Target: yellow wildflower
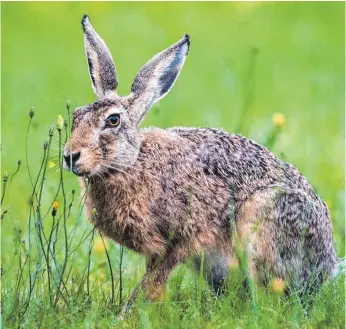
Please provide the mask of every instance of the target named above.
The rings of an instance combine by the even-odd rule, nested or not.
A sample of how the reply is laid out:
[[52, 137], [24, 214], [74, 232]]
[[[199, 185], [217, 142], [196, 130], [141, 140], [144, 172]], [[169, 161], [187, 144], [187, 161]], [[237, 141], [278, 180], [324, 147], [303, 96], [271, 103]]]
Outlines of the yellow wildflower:
[[56, 199], [53, 203], [53, 204], [52, 208], [55, 209], [57, 209], [59, 204], [58, 205], [58, 201]]
[[57, 213], [58, 203], [57, 199], [56, 201], [55, 199], [52, 206], [52, 216], [55, 217]]
[[61, 131], [64, 125], [64, 120], [62, 116], [60, 115], [58, 115], [57, 125], [57, 129]]
[[239, 266], [239, 262], [237, 258], [235, 257], [231, 257], [228, 261], [228, 268], [231, 270], [237, 269]]
[[284, 114], [280, 113], [274, 113], [272, 119], [272, 121], [275, 127], [278, 128], [282, 127], [285, 123], [286, 122], [286, 118], [285, 118]]
[[[99, 237], [95, 239], [93, 247], [94, 252], [98, 253], [102, 253], [105, 252], [105, 248], [102, 240], [101, 237]], [[106, 240], [105, 243], [106, 244], [107, 244]]]
[[283, 293], [285, 290], [286, 286], [285, 281], [279, 278], [274, 278], [276, 279], [272, 280], [271, 287], [274, 292], [279, 293]]
[[54, 168], [56, 164], [55, 163], [54, 161], [49, 161], [48, 164], [48, 168]]

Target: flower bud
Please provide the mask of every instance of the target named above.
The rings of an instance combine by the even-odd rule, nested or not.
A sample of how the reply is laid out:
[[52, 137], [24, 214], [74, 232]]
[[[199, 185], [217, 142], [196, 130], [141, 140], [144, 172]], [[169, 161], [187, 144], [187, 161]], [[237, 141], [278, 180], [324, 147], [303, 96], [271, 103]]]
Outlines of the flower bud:
[[71, 101], [69, 100], [67, 100], [66, 107], [68, 111], [70, 110], [71, 106]]
[[49, 129], [49, 136], [52, 137], [54, 132], [54, 127], [52, 124]]
[[58, 115], [57, 126], [57, 128], [60, 132], [62, 129], [64, 124], [64, 120], [62, 116], [60, 115]]
[[29, 112], [29, 117], [32, 118], [34, 117], [34, 108], [32, 105]]

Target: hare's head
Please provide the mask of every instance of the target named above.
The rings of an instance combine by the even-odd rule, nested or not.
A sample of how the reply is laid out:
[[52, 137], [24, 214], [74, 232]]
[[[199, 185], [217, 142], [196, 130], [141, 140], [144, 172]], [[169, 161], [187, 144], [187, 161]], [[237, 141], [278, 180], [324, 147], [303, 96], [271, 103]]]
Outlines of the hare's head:
[[117, 94], [118, 79], [114, 62], [106, 45], [91, 25], [89, 17], [85, 15], [82, 22], [86, 52], [92, 86], [99, 99], [93, 103], [76, 109], [73, 115], [73, 121], [71, 139], [65, 146], [64, 157], [64, 168], [72, 170], [75, 174], [83, 176], [92, 176], [124, 168], [131, 165], [136, 161], [140, 148], [141, 141], [138, 132], [139, 125], [153, 104], [166, 95], [173, 85], [177, 78], [185, 61], [189, 47], [189, 35], [185, 36], [172, 46], [156, 55], [142, 67], [135, 78], [131, 88], [131, 92], [128, 96], [122, 97]]

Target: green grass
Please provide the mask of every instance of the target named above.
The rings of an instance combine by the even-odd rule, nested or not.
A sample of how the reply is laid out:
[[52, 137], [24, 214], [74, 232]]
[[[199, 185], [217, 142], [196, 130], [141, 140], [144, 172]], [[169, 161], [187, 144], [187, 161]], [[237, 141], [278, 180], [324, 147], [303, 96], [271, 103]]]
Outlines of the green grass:
[[[343, 277], [324, 285], [315, 298], [308, 316], [295, 296], [286, 297], [262, 287], [255, 287], [255, 297], [247, 297], [242, 287], [240, 272], [235, 269], [231, 273], [226, 294], [217, 300], [204, 282], [199, 280], [188, 265], [180, 265], [172, 274], [165, 299], [160, 303], [149, 303], [140, 298], [131, 314], [122, 322], [117, 317], [119, 306], [144, 273], [145, 266], [143, 257], [126, 250], [120, 262], [121, 248], [110, 241], [106, 241], [109, 262], [98, 233], [90, 234], [92, 227], [85, 216], [77, 178], [59, 170], [59, 133], [55, 127], [58, 113], [67, 119], [66, 100], [71, 100], [72, 108], [92, 102], [95, 98], [89, 80], [80, 23], [83, 14], [89, 14], [96, 29], [105, 40], [115, 59], [120, 80], [119, 93], [126, 94], [137, 71], [155, 53], [167, 47], [188, 32], [191, 37], [191, 50], [182, 73], [170, 94], [154, 107], [142, 125], [177, 126], [198, 126], [221, 127], [230, 132], [239, 132], [261, 143], [266, 143], [274, 153], [292, 163], [305, 175], [322, 198], [328, 202], [332, 215], [335, 247], [340, 257], [345, 255], [344, 117], [345, 63], [345, 12], [344, 3], [188, 3], [96, 3], [90, 2], [32, 3], [1, 3], [1, 93], [2, 123], [1, 173], [8, 172], [4, 200], [1, 211], [2, 327], [49, 328], [105, 328], [109, 327], [130, 328], [341, 328], [345, 326], [345, 294]], [[280, 131], [273, 130], [272, 116], [276, 111], [285, 114], [286, 122]], [[51, 251], [55, 240], [56, 253], [49, 254], [50, 273], [48, 285], [46, 250], [51, 231]], [[49, 125], [55, 126], [51, 144], [43, 151], [44, 140], [49, 140]], [[56, 216], [52, 217], [52, 206], [55, 199], [59, 202]], [[29, 128], [29, 110], [32, 105], [36, 111]], [[30, 295], [29, 267], [31, 276], [36, 279]], [[33, 182], [39, 177], [35, 197], [29, 173]], [[120, 272], [123, 290], [120, 294]], [[66, 138], [64, 128], [60, 139]], [[17, 172], [19, 158], [22, 162]], [[32, 228], [29, 235], [29, 220]]]

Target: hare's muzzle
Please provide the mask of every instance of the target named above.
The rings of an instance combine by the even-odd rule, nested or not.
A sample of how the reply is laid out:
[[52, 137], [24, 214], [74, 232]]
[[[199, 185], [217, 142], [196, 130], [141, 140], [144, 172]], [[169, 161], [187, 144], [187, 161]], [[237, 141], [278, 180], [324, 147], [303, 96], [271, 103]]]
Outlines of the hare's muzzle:
[[73, 153], [67, 152], [65, 150], [64, 157], [65, 164], [67, 168], [68, 169], [72, 169], [73, 172], [77, 174], [78, 174], [77, 166], [76, 165], [78, 160], [79, 160], [81, 153], [82, 152], [71, 152]]

